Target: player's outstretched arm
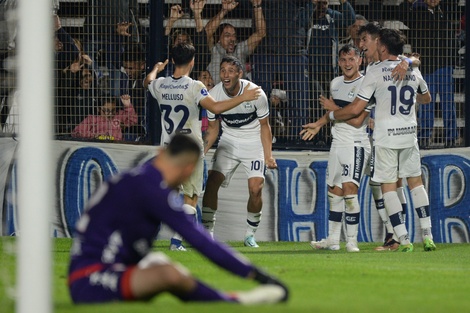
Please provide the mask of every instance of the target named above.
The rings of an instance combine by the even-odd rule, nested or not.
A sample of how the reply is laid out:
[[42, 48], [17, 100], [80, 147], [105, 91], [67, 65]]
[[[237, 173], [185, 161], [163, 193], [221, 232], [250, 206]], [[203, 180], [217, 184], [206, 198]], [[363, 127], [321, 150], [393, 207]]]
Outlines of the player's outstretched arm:
[[164, 70], [169, 61], [167, 58], [164, 62], [159, 62], [156, 64], [155, 65], [151, 72], [147, 75], [144, 81], [144, 88], [147, 88], [151, 81], [155, 79], [160, 72]]
[[244, 102], [256, 100], [261, 96], [262, 92], [261, 87], [258, 87], [250, 89], [250, 83], [248, 83], [241, 95], [225, 100], [221, 101], [217, 101], [210, 95], [206, 97], [200, 101], [201, 106], [215, 114], [219, 114], [231, 109]]
[[324, 125], [328, 123], [327, 114], [329, 113], [327, 113], [315, 122], [302, 125], [303, 129], [299, 134], [301, 136], [302, 140], [312, 140], [321, 129]]

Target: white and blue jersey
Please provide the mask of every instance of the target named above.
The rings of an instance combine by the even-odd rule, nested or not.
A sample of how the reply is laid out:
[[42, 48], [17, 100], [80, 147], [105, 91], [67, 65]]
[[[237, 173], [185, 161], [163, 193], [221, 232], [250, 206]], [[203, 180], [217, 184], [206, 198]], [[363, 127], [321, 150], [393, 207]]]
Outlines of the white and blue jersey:
[[194, 80], [187, 76], [177, 78], [170, 76], [168, 77], [161, 77], [153, 81], [149, 84], [148, 88], [153, 97], [157, 99], [161, 112], [161, 119], [163, 131], [162, 132], [162, 144], [168, 143], [172, 135], [177, 133], [189, 135], [197, 141], [203, 150], [202, 129], [201, 116], [199, 102], [209, 94], [203, 83], [197, 80]]
[[[366, 129], [366, 121], [359, 127], [355, 127], [343, 121], [334, 121], [332, 129], [332, 135], [333, 137], [332, 146], [341, 146], [362, 145], [367, 144], [368, 146], [369, 141]], [[336, 105], [342, 108], [351, 103], [355, 98], [359, 90], [364, 77], [363, 75], [351, 81], [346, 81], [342, 75], [333, 79], [330, 85], [330, 93]], [[370, 112], [368, 106], [365, 111]]]
[[376, 63], [369, 67], [358, 95], [360, 99], [369, 102], [371, 98], [375, 97], [376, 101], [375, 116], [374, 145], [379, 146], [396, 149], [405, 148], [414, 146], [417, 141], [416, 129], [417, 125], [415, 107], [417, 93], [424, 94], [429, 90], [419, 70], [412, 68], [409, 69], [404, 79], [400, 81], [394, 81], [391, 75], [392, 70], [400, 63], [400, 60], [387, 60], [385, 61]]
[[[232, 139], [238, 141], [247, 141], [260, 140], [260, 124], [259, 119], [263, 119], [269, 116], [269, 108], [266, 94], [262, 91], [260, 97], [256, 100], [242, 103], [235, 107], [225, 112], [220, 114], [223, 133], [221, 138]], [[227, 94], [222, 83], [218, 83], [210, 92], [211, 96], [218, 101], [226, 100], [234, 97]], [[242, 94], [244, 89], [249, 82], [250, 84], [250, 89], [259, 87], [253, 83], [243, 79], [240, 79], [241, 88], [239, 92], [236, 96]], [[216, 121], [216, 115], [208, 111], [208, 117], [209, 121]]]

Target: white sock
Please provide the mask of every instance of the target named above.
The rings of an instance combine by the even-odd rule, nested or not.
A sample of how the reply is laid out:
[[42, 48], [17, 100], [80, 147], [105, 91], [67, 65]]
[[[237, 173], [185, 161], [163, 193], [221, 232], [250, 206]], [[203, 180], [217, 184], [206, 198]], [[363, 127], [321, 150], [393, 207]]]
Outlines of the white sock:
[[401, 216], [402, 208], [396, 191], [391, 191], [384, 194], [383, 195], [385, 206], [395, 233], [399, 239], [400, 243], [405, 245], [410, 243], [409, 236], [407, 231], [406, 226], [403, 222]]
[[354, 195], [348, 195], [344, 197], [345, 205], [346, 208], [345, 215], [347, 234], [347, 241], [350, 242], [350, 241], [357, 242], [357, 238], [358, 230], [360, 215], [360, 206], [358, 200], [358, 194]]
[[[187, 215], [194, 216], [194, 221], [196, 224], [196, 219], [197, 209], [192, 206], [188, 204], [183, 204], [182, 209], [183, 207], [183, 210]], [[182, 241], [183, 239], [181, 235], [177, 233], [173, 233], [175, 234], [172, 237], [172, 239]]]
[[203, 207], [202, 209], [202, 213], [201, 218], [203, 227], [213, 236], [216, 219], [215, 214], [216, 216], [216, 210], [214, 210], [208, 207]]
[[397, 187], [397, 194], [399, 198], [400, 202], [402, 206], [402, 217], [404, 222], [406, 222], [406, 208], [407, 202], [404, 190], [404, 187]]
[[257, 230], [261, 219], [262, 213], [261, 211], [257, 213], [247, 212], [247, 229], [245, 235], [245, 237], [254, 236], [256, 231]]
[[387, 234], [388, 233], [393, 233], [393, 227], [390, 222], [387, 211], [386, 211], [383, 199], [383, 197], [380, 184], [379, 183], [371, 182], [370, 185], [375, 204], [379, 215], [386, 229]]
[[422, 184], [421, 186], [416, 187], [411, 191], [411, 195], [413, 200], [413, 204], [417, 213], [422, 231], [423, 235], [423, 238], [427, 238], [431, 239], [433, 238], [431, 230], [431, 219], [429, 213], [429, 200], [427, 192]]
[[328, 233], [328, 239], [331, 244], [339, 244], [340, 240], [342, 225], [342, 218], [344, 210], [344, 196], [338, 196], [328, 191], [328, 198], [330, 206], [328, 225], [329, 226]]

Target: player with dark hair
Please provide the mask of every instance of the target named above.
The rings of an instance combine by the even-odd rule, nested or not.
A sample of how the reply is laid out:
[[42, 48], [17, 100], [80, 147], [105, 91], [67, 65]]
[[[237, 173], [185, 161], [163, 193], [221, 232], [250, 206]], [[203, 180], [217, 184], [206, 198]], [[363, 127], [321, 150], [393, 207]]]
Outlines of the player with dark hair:
[[402, 218], [402, 207], [397, 192], [397, 179], [406, 178], [410, 189], [414, 207], [419, 217], [422, 232], [425, 252], [437, 249], [432, 239], [431, 224], [429, 213], [429, 200], [421, 178], [421, 164], [416, 132], [417, 123], [414, 105], [417, 102], [422, 104], [429, 103], [431, 99], [426, 83], [418, 70], [412, 69], [408, 71], [404, 79], [400, 81], [395, 81], [390, 73], [400, 62], [398, 55], [403, 53], [405, 38], [398, 30], [380, 29], [377, 46], [380, 61], [369, 68], [357, 97], [353, 102], [342, 110], [330, 111], [328, 116], [330, 120], [346, 120], [360, 114], [367, 105], [370, 99], [374, 96], [377, 102], [374, 135], [374, 169], [372, 173], [372, 179], [381, 185], [385, 206], [395, 233], [398, 237], [401, 245], [400, 250], [406, 252], [413, 251], [413, 245], [410, 241], [406, 227]]
[[[222, 134], [211, 162], [212, 166], [206, 184], [206, 188], [203, 199], [202, 218], [202, 223], [211, 234], [214, 230], [215, 216], [218, 207], [218, 191], [220, 187], [227, 187], [236, 169], [241, 165], [248, 177], [249, 196], [247, 206], [247, 227], [244, 238], [244, 245], [256, 248], [255, 233], [260, 224], [262, 212], [262, 190], [264, 183], [265, 167], [276, 169], [277, 165], [272, 153], [272, 135], [269, 120], [269, 108], [266, 95], [263, 91], [261, 97], [254, 101], [247, 101], [232, 109], [220, 114], [220, 120], [213, 114], [208, 112], [209, 123], [205, 139], [205, 151], [207, 152], [216, 140], [222, 123]], [[239, 95], [250, 82], [241, 78], [243, 74], [243, 66], [239, 59], [233, 56], [225, 56], [220, 63], [220, 76], [221, 82], [211, 90], [211, 94], [215, 99], [222, 100], [230, 99]]]
[[[143, 85], [148, 88], [153, 97], [157, 99], [161, 111], [162, 133], [161, 144], [166, 145], [173, 134], [179, 133], [191, 136], [200, 144], [201, 152], [201, 157], [193, 174], [189, 180], [183, 184], [182, 189], [185, 200], [185, 208], [188, 214], [195, 215], [198, 196], [202, 193], [203, 181], [203, 145], [200, 106], [217, 114], [233, 108], [243, 102], [257, 99], [261, 92], [258, 87], [250, 88], [248, 84], [239, 96], [221, 101], [217, 101], [211, 96], [202, 82], [189, 77], [194, 65], [195, 48], [191, 45], [182, 43], [173, 47], [171, 54], [175, 68], [173, 76], [156, 78], [157, 73], [163, 70], [167, 62], [156, 64], [154, 68], [147, 76]], [[170, 245], [171, 250], [185, 250], [180, 235], [175, 234]]]
[[[237, 58], [244, 64], [249, 56], [253, 53], [262, 40], [266, 35], [266, 25], [262, 7], [262, 0], [250, 0], [253, 6], [253, 18], [255, 22], [255, 31], [244, 41], [237, 40], [237, 31], [235, 27], [228, 23], [221, 23], [224, 18], [227, 14], [238, 6], [239, 2], [232, 0], [221, 0], [222, 8], [206, 25], [205, 28], [207, 35], [208, 48], [211, 54], [211, 59], [207, 69], [211, 74], [216, 84], [220, 82], [219, 68], [222, 58], [226, 56], [233, 56]], [[217, 38], [213, 38], [215, 33], [217, 33]]]
[[[76, 232], [71, 252], [68, 280], [69, 292], [74, 303], [90, 303], [116, 301], [146, 300], [164, 292], [169, 292], [183, 301], [218, 301], [237, 302], [245, 304], [272, 303], [288, 300], [287, 288], [278, 280], [263, 272], [225, 245], [214, 240], [199, 226], [191, 221], [184, 212], [183, 201], [176, 188], [190, 176], [200, 159], [200, 145], [188, 136], [175, 135], [153, 160], [128, 172], [113, 177], [108, 181], [102, 184], [89, 201], [86, 209], [76, 226]], [[263, 284], [249, 291], [237, 292], [229, 294], [213, 289], [190, 275], [189, 271], [179, 264], [174, 263], [162, 253], [151, 252], [152, 245], [159, 231], [161, 223], [165, 223], [183, 235], [191, 244], [211, 261], [236, 275], [249, 279], [253, 279]]]

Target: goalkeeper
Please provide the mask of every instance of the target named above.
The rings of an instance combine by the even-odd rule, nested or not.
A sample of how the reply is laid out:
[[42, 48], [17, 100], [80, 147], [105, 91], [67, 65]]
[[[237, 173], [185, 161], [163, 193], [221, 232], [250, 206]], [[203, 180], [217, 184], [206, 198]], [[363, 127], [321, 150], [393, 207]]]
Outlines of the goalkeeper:
[[[98, 189], [89, 201], [86, 209], [76, 226], [76, 232], [71, 252], [68, 280], [69, 290], [74, 303], [91, 303], [115, 301], [147, 300], [163, 292], [169, 292], [183, 301], [222, 301], [246, 304], [271, 303], [286, 301], [288, 297], [287, 288], [278, 280], [264, 273], [227, 246], [212, 239], [203, 228], [195, 224], [184, 214], [183, 201], [176, 188], [191, 175], [200, 154], [200, 146], [186, 135], [175, 135], [167, 147], [163, 148], [153, 160], [128, 172], [112, 178]], [[165, 223], [179, 233], [195, 248], [217, 265], [241, 277], [257, 281], [262, 284], [249, 291], [226, 293], [214, 289], [193, 277], [183, 266], [172, 262], [164, 253], [151, 252], [153, 241], [157, 237], [161, 223]]]

